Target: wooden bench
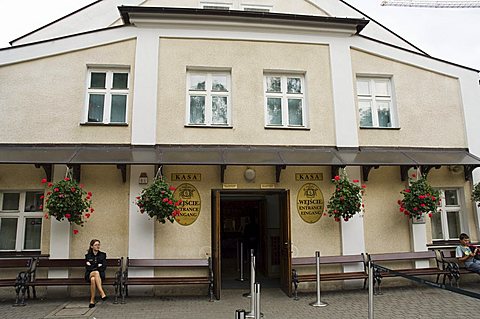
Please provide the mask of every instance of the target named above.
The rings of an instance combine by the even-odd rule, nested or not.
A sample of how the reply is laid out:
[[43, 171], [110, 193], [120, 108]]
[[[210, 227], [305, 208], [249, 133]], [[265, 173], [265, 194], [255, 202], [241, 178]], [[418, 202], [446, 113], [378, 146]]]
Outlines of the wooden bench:
[[456, 254], [456, 250], [439, 250], [440, 254], [438, 256], [438, 261], [442, 264], [444, 268], [449, 270], [451, 274], [451, 277], [455, 282], [458, 288], [461, 275], [468, 274], [477, 274], [474, 272], [469, 270], [465, 267], [463, 263], [459, 263]]
[[[188, 285], [203, 284], [208, 285], [208, 294], [211, 302], [213, 299], [213, 273], [212, 269], [211, 258], [206, 259], [135, 259], [127, 258], [125, 271], [123, 277], [124, 292], [122, 295], [122, 303], [126, 302], [123, 297], [128, 296], [128, 287], [131, 285]], [[204, 276], [165, 276], [141, 277], [131, 276], [128, 271], [132, 268], [165, 268], [176, 269], [180, 268], [185, 269], [204, 269], [205, 271]]]
[[15, 273], [15, 274], [8, 278], [4, 278], [0, 279], [0, 287], [15, 287], [16, 297], [14, 306], [21, 305], [25, 305], [25, 293], [26, 291], [29, 299], [30, 296], [30, 292], [26, 285], [29, 280], [29, 277], [31, 272], [31, 268], [34, 263], [34, 258], [0, 258], [0, 269], [2, 269], [2, 273], [5, 274], [5, 269], [18, 270], [20, 271]]
[[399, 268], [391, 269], [395, 272], [386, 272], [375, 268], [373, 275], [374, 275], [374, 287], [376, 282], [378, 288], [376, 292], [377, 294], [381, 294], [380, 286], [381, 284], [382, 278], [399, 276], [396, 272], [410, 276], [418, 276], [435, 275], [437, 284], [439, 282], [440, 276], [443, 276], [443, 285], [447, 277], [450, 277], [450, 271], [439, 264], [436, 251], [423, 251], [421, 252], [403, 252], [387, 253], [367, 254], [367, 259], [375, 264], [383, 266], [386, 268], [393, 262], [412, 262], [423, 260], [431, 260], [435, 261], [435, 267], [417, 268], [413, 265], [407, 268]]
[[[34, 298], [36, 298], [36, 293], [35, 288], [39, 286], [89, 286], [90, 282], [85, 281], [85, 272], [84, 272], [86, 264], [85, 259], [45, 259], [41, 258], [36, 260], [34, 267], [32, 276], [28, 286], [32, 287]], [[121, 297], [121, 286], [123, 261], [123, 257], [119, 258], [108, 258], [106, 262], [107, 267], [105, 280], [102, 282], [103, 286], [113, 285], [115, 290], [114, 303], [118, 303], [118, 298]], [[75, 276], [70, 273], [67, 276], [51, 278], [45, 277], [40, 277], [38, 273], [39, 269], [46, 269], [50, 270], [55, 269], [59, 270], [64, 269], [81, 269]]]
[[[328, 265], [362, 264], [363, 271], [347, 272], [330, 272], [324, 273], [320, 272], [320, 281], [349, 280], [357, 279], [364, 280], [364, 289], [368, 278], [365, 263], [365, 259], [363, 254], [357, 255], [329, 256], [320, 256], [320, 267]], [[316, 273], [300, 274], [295, 267], [311, 266], [316, 266], [316, 257], [292, 257], [292, 282], [294, 286], [294, 296], [295, 300], [298, 300], [297, 292], [298, 290], [298, 284], [301, 282], [316, 282]]]

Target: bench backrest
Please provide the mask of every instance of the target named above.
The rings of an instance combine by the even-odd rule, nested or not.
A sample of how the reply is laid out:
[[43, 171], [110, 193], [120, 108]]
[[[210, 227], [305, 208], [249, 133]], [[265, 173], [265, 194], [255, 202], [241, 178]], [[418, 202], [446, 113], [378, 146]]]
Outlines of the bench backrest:
[[31, 267], [33, 258], [27, 258], [29, 259], [23, 258], [0, 258], [0, 268], [29, 268]]
[[208, 267], [209, 263], [208, 259], [133, 259], [127, 258], [127, 267]]
[[[320, 256], [320, 264], [338, 264], [359, 263], [364, 263], [364, 258], [362, 254], [357, 255], [353, 255], [333, 256]], [[292, 257], [292, 266], [312, 265], [316, 265], [316, 257]]]
[[420, 252], [408, 252], [390, 253], [368, 254], [369, 259], [373, 262], [396, 261], [420, 260], [425, 259], [435, 258], [436, 256], [434, 251], [424, 251]]
[[[36, 264], [36, 268], [74, 268], [78, 267], [85, 268], [86, 264], [85, 259], [43, 259], [38, 259]], [[107, 267], [121, 268], [123, 259], [123, 258], [110, 258], [106, 260]]]

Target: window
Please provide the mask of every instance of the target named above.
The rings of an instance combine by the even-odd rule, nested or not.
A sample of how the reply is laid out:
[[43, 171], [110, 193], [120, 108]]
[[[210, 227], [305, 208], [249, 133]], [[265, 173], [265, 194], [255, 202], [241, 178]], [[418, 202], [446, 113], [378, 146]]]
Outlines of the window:
[[395, 118], [392, 89], [392, 83], [390, 78], [369, 78], [357, 77], [357, 92], [360, 123], [360, 127], [388, 128], [397, 126]]
[[457, 189], [440, 189], [441, 204], [438, 207], [439, 214], [433, 214], [431, 219], [432, 235], [433, 240], [443, 240], [458, 239], [462, 231], [462, 227], [461, 223], [462, 217], [462, 205], [460, 199], [460, 191]]
[[11, 191], [0, 192], [0, 251], [11, 251], [40, 250], [41, 240], [41, 232], [43, 212], [42, 208], [43, 200], [43, 191], [27, 191], [25, 192]]
[[187, 82], [187, 125], [217, 126], [227, 126], [231, 125], [231, 111], [230, 90], [231, 84], [230, 73], [224, 72], [189, 72]]
[[305, 87], [304, 82], [304, 77], [297, 75], [279, 75], [272, 74], [268, 75], [265, 75], [265, 109], [266, 127], [305, 127], [305, 114], [304, 91]]
[[128, 71], [122, 70], [107, 70], [91, 69], [88, 73], [86, 107], [87, 111], [86, 120], [87, 123], [101, 123], [105, 124], [118, 123], [126, 123], [128, 92], [128, 81], [129, 75]]

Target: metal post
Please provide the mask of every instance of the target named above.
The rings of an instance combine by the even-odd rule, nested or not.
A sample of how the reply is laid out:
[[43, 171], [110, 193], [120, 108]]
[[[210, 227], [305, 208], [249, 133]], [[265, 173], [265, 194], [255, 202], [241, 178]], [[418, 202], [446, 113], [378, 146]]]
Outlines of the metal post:
[[369, 289], [368, 300], [368, 319], [373, 319], [374, 317], [373, 301], [374, 291], [374, 286], [373, 273], [374, 271], [372, 262], [369, 259], [368, 264], [368, 285]]
[[[240, 273], [240, 278], [238, 279], [240, 282], [244, 282], [245, 281], [244, 274], [244, 254], [243, 241], [240, 241], [240, 250], [239, 254], [237, 252], [237, 259], [239, 255], [239, 257], [240, 263], [239, 267]], [[238, 249], [238, 244], [237, 247]]]
[[247, 313], [246, 318], [255, 318], [255, 299], [256, 301], [255, 292], [255, 286], [254, 288], [255, 282], [255, 260], [254, 251], [255, 250], [251, 249], [251, 277], [250, 294], [245, 294], [242, 296], [247, 297], [251, 297], [251, 305], [250, 307], [251, 311]]
[[237, 311], [236, 309], [235, 315], [235, 319], [245, 319], [245, 314], [246, 314], [244, 309], [238, 309]]
[[317, 294], [317, 298], [316, 302], [310, 303], [311, 306], [318, 307], [323, 307], [329, 305], [326, 303], [321, 302], [320, 282], [320, 252], [318, 251], [317, 250], [315, 254], [316, 260], [316, 276]]
[[255, 283], [255, 288], [254, 293], [255, 299], [255, 308], [254, 317], [255, 319], [259, 319], [263, 316], [261, 316], [260, 303], [260, 283]]

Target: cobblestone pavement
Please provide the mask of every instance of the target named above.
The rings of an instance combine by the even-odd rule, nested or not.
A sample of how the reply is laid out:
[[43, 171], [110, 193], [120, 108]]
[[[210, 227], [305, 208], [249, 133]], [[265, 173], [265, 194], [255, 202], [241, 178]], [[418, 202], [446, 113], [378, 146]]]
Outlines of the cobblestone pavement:
[[[250, 309], [250, 299], [242, 296], [243, 290], [236, 289], [222, 290], [222, 300], [209, 303], [207, 298], [203, 296], [153, 297], [128, 297], [126, 304], [113, 304], [111, 300], [98, 304], [94, 309], [88, 309], [88, 298], [57, 299], [51, 298], [28, 301], [27, 305], [23, 307], [12, 307], [13, 299], [5, 299], [0, 301], [0, 318], [14, 319], [18, 318], [33, 319], [37, 318], [104, 319], [137, 318], [148, 319], [152, 318], [165, 319], [224, 319], [235, 318], [235, 309]], [[418, 318], [466, 318], [475, 317], [480, 304], [480, 300], [470, 297], [435, 288], [414, 286], [407, 287], [385, 288], [382, 295], [374, 297], [374, 314], [376, 319], [383, 318], [393, 319]], [[329, 304], [325, 307], [313, 307], [308, 304], [316, 300], [315, 293], [299, 293], [300, 300], [296, 301], [287, 297], [280, 289], [271, 288], [262, 290], [261, 298], [261, 310], [265, 318], [277, 319], [308, 318], [368, 318], [368, 290], [332, 291], [322, 292], [322, 301]], [[464, 286], [463, 288], [480, 293], [480, 283], [476, 282]]]

